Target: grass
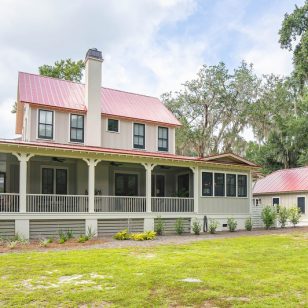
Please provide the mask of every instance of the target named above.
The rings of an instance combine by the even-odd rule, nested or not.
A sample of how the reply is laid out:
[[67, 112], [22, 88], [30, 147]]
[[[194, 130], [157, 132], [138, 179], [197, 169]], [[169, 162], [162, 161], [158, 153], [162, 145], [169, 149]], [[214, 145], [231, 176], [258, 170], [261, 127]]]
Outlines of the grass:
[[[43, 307], [48, 306], [75, 307], [81, 306], [88, 307], [116, 306], [135, 307], [170, 307], [182, 306], [205, 307], [262, 307], [266, 306], [281, 307], [308, 307], [308, 235], [303, 232], [289, 234], [223, 239], [201, 241], [186, 245], [159, 246], [146, 248], [96, 249], [77, 251], [58, 251], [15, 253], [0, 255], [0, 306], [18, 307], [25, 306]], [[202, 282], [183, 282], [185, 278], [198, 279]]]

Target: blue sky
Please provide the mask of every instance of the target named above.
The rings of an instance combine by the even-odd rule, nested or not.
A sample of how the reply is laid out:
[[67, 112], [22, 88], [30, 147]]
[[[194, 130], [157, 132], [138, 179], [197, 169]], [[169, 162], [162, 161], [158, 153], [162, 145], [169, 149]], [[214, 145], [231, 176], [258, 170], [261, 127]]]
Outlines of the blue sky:
[[205, 0], [201, 1], [187, 0], [121, 0], [117, 1], [97, 0], [88, 1], [84, 0], [65, 1], [57, 0], [1, 0], [0, 18], [0, 138], [14, 138], [14, 116], [10, 112], [11, 106], [16, 99], [17, 79], [17, 71], [36, 72], [39, 65], [50, 64], [61, 58], [83, 59], [88, 48], [96, 47], [102, 50], [105, 60], [103, 66], [103, 86], [158, 96], [167, 91], [179, 90], [185, 81], [193, 78], [203, 64], [212, 65], [223, 60], [232, 71], [243, 60], [253, 63], [256, 71], [259, 75], [272, 73], [283, 75], [289, 74], [292, 68], [292, 58], [288, 51], [280, 49], [278, 41], [278, 31], [285, 13], [293, 11], [295, 4], [302, 5], [305, 0]]

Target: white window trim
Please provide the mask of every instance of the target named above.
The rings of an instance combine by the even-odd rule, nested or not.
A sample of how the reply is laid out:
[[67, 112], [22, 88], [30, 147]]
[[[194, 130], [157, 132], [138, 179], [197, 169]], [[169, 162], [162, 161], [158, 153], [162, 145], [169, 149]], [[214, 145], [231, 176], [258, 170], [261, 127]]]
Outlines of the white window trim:
[[[85, 144], [85, 115], [80, 113], [69, 113], [69, 115], [68, 113], [69, 119], [68, 124], [69, 122], [68, 129], [68, 142], [72, 144]], [[84, 141], [83, 142], [81, 141], [71, 141], [71, 136], [70, 132], [71, 128], [71, 115], [82, 115], [83, 117], [83, 137]]]
[[[170, 132], [169, 127], [160, 125], [159, 124], [156, 128], [156, 150], [161, 153], [169, 153], [170, 151]], [[167, 151], [161, 150], [159, 150], [158, 146], [159, 130], [160, 126], [162, 128], [166, 128], [168, 132], [167, 135], [168, 133], [168, 147]]]
[[297, 195], [296, 198], [296, 203], [297, 201], [296, 205], [298, 208], [298, 198], [301, 197], [299, 198], [303, 197], [305, 201], [304, 200], [305, 206], [305, 213], [302, 213], [302, 215], [307, 215], [307, 205], [306, 198], [307, 200], [306, 195]]
[[[232, 171], [228, 172], [219, 170], [215, 170], [201, 169], [199, 175], [199, 184], [200, 194], [199, 194], [201, 198], [219, 198], [238, 199], [249, 199], [250, 184], [249, 181], [249, 175], [248, 173], [240, 172], [234, 172]], [[213, 173], [213, 194], [210, 196], [203, 196], [202, 193], [202, 173], [204, 172]], [[214, 180], [215, 182], [214, 174], [217, 173], [224, 173], [225, 175], [225, 196], [215, 196], [215, 187]], [[235, 174], [236, 176], [236, 196], [234, 197], [230, 196], [226, 196], [226, 174]], [[246, 175], [247, 177], [246, 187], [247, 195], [246, 197], [242, 197], [238, 196], [238, 175]]]
[[[36, 139], [38, 140], [51, 141], [55, 141], [55, 125], [56, 119], [55, 121], [56, 115], [55, 110], [51, 110], [47, 108], [38, 108], [36, 114], [37, 112], [36, 127]], [[45, 111], [49, 111], [53, 113], [53, 137], [52, 139], [44, 138], [39, 137], [38, 129], [39, 127], [39, 112], [40, 110]]]
[[[142, 151], [146, 151], [147, 149], [146, 143], [147, 141], [147, 135], [146, 137], [147, 133], [146, 134], [147, 130], [147, 125], [145, 123], [139, 122], [132, 122], [132, 149], [135, 150]], [[144, 147], [145, 145], [144, 149], [139, 148], [135, 148], [134, 145], [134, 124], [140, 124], [144, 125], [144, 144], [145, 142]]]
[[274, 196], [272, 197], [272, 201], [271, 205], [273, 206], [274, 205], [273, 202], [274, 197], [275, 199], [279, 199], [279, 206], [281, 205], [280, 202], [281, 200], [280, 199], [282, 199], [278, 196]]
[[63, 169], [67, 170], [67, 194], [68, 196], [70, 194], [69, 189], [69, 168], [67, 167], [48, 165], [41, 165], [40, 168], [40, 194], [44, 194], [42, 192], [42, 169], [45, 168], [54, 169], [53, 189], [53, 195], [57, 195], [56, 192], [56, 181], [55, 170], [58, 169]]
[[[120, 134], [120, 120], [116, 118], [109, 117], [107, 118], [106, 119], [106, 132], [111, 133]], [[108, 130], [108, 121], [109, 119], [118, 121], [118, 131], [112, 131]]]

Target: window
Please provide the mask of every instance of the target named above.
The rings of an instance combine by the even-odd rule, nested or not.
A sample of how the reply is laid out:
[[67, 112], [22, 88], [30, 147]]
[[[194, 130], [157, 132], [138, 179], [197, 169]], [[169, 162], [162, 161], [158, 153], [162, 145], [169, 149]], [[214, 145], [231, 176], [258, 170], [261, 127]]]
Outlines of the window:
[[54, 193], [58, 194], [63, 195], [67, 194], [67, 169], [55, 168], [42, 168], [42, 194], [54, 194]]
[[189, 174], [185, 174], [181, 175], [178, 175], [178, 184], [177, 182], [178, 190], [178, 197], [189, 197]]
[[145, 126], [144, 124], [134, 123], [133, 130], [133, 147], [136, 148], [141, 149], [145, 149]]
[[70, 141], [77, 142], [83, 142], [84, 140], [84, 117], [83, 115], [71, 114], [70, 123]]
[[227, 174], [226, 177], [226, 195], [229, 197], [236, 197], [236, 175], [234, 174]]
[[202, 196], [212, 196], [213, 194], [213, 174], [209, 172], [203, 172], [202, 175]]
[[6, 173], [2, 172], [0, 172], [0, 193], [5, 193], [6, 191]]
[[158, 150], [161, 151], [168, 151], [168, 128], [164, 127], [158, 127]]
[[273, 198], [272, 199], [272, 205], [279, 205], [280, 203], [280, 198], [279, 197], [275, 197]]
[[110, 132], [119, 132], [119, 121], [114, 119], [108, 119], [107, 130]]
[[297, 205], [300, 210], [302, 214], [305, 214], [305, 197], [297, 197]]
[[261, 204], [261, 198], [253, 198], [253, 205], [256, 206], [260, 206]]
[[215, 188], [214, 193], [215, 191], [215, 196], [225, 196], [225, 175], [221, 173], [215, 173], [214, 178], [215, 176]]
[[157, 197], [164, 197], [165, 195], [165, 176], [160, 174], [152, 174], [151, 186], [152, 186], [151, 192], [152, 196]]
[[118, 196], [137, 196], [138, 194], [138, 176], [135, 174], [124, 174], [116, 173], [115, 176], [115, 195]]
[[238, 197], [247, 197], [247, 176], [245, 175], [238, 175]]
[[43, 110], [39, 110], [38, 121], [38, 137], [40, 138], [49, 139], [53, 139], [53, 111]]

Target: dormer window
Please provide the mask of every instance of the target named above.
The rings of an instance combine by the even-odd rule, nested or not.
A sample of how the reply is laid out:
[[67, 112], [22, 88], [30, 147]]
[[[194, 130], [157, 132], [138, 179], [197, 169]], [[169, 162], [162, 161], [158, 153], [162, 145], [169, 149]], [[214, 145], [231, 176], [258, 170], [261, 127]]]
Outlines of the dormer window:
[[168, 151], [168, 128], [164, 127], [158, 127], [158, 150], [161, 151]]
[[119, 121], [115, 119], [108, 119], [107, 128], [108, 132], [119, 132]]
[[70, 116], [70, 141], [73, 142], [84, 142], [84, 115], [72, 114]]
[[133, 147], [139, 149], [145, 149], [145, 126], [144, 124], [134, 123], [133, 126]]
[[45, 110], [39, 110], [38, 113], [38, 138], [49, 139], [53, 139], [53, 121], [54, 115], [53, 111]]

